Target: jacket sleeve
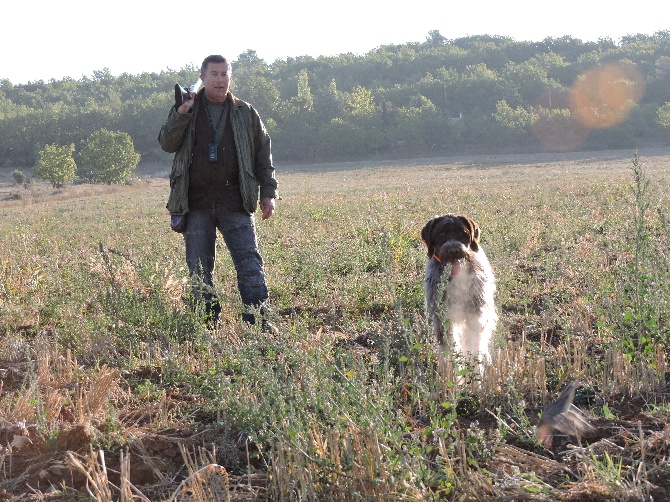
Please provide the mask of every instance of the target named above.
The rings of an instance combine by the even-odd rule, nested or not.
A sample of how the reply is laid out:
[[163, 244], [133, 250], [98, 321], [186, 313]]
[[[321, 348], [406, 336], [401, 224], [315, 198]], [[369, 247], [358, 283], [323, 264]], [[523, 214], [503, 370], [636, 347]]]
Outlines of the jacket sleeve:
[[273, 164], [271, 150], [271, 140], [269, 134], [256, 110], [251, 106], [252, 119], [254, 134], [254, 148], [255, 152], [254, 165], [255, 175], [260, 187], [260, 198], [277, 198], [277, 182], [275, 176], [275, 170]]
[[185, 138], [185, 134], [192, 114], [179, 114], [173, 107], [171, 109], [166, 122], [162, 127], [158, 137], [159, 142], [163, 151], [170, 153], [176, 152], [181, 146]]

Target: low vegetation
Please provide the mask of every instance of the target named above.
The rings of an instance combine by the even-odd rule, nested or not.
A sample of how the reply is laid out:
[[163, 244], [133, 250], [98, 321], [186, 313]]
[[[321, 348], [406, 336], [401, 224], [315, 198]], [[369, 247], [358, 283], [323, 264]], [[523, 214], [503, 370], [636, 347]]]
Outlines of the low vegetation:
[[[409, 162], [279, 167], [281, 197], [275, 217], [258, 225], [278, 334], [269, 336], [239, 322], [241, 309], [229, 256], [221, 244], [216, 274], [225, 313], [216, 329], [206, 329], [202, 312], [192, 312], [184, 295], [186, 270], [181, 237], [170, 231], [164, 206], [168, 190], [167, 179], [106, 187], [68, 186], [67, 195], [37, 183], [19, 197], [3, 197], [0, 208], [0, 499], [35, 500], [652, 500], [670, 499], [670, 400], [667, 346], [670, 339], [670, 240], [668, 191], [670, 150], [644, 152], [462, 157]], [[449, 361], [440, 364], [424, 316], [422, 278], [426, 257], [418, 233], [428, 218], [447, 212], [466, 213], [481, 225], [483, 246], [497, 275], [500, 319], [490, 363], [481, 378]], [[533, 430], [543, 409], [568, 382], [581, 381], [575, 402], [597, 429], [580, 441], [557, 435], [549, 449], [537, 443]], [[5, 168], [0, 190], [17, 190]]]

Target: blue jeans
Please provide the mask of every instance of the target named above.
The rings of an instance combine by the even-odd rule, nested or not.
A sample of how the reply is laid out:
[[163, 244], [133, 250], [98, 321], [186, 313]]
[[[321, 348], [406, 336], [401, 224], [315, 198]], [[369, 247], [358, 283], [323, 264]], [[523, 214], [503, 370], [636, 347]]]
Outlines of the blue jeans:
[[223, 203], [217, 203], [208, 209], [193, 209], [187, 215], [186, 228], [183, 234], [185, 243], [187, 265], [192, 278], [197, 278], [201, 284], [195, 284], [193, 292], [195, 299], [203, 299], [218, 306], [213, 289], [213, 274], [215, 263], [215, 252], [216, 232], [217, 228], [222, 235], [229, 251], [237, 274], [238, 287], [242, 301], [247, 306], [260, 307], [266, 303], [269, 295], [266, 284], [263, 261], [258, 249], [256, 230], [253, 216], [243, 212], [230, 212]]

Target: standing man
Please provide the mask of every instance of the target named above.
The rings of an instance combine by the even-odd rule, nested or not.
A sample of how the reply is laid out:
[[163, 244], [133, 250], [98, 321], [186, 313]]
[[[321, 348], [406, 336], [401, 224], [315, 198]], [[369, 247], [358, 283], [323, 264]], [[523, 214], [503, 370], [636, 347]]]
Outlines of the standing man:
[[[232, 71], [230, 63], [221, 55], [209, 55], [202, 63], [200, 77], [204, 86], [196, 93], [191, 93], [179, 107], [173, 106], [159, 134], [159, 142], [164, 152], [175, 153], [170, 178], [171, 189], [167, 205], [172, 218], [172, 229], [184, 235], [186, 258], [190, 274], [194, 280], [193, 293], [196, 300], [205, 302], [205, 308], [211, 322], [215, 323], [221, 310], [221, 306], [214, 292], [213, 273], [215, 262], [216, 229], [221, 232], [237, 272], [238, 289], [247, 311], [242, 318], [251, 325], [256, 323], [254, 311], [264, 312], [268, 299], [263, 260], [259, 252], [253, 214], [260, 202], [263, 220], [270, 218], [274, 212], [277, 188], [271, 152], [271, 139], [255, 108], [229, 93]], [[261, 321], [264, 330], [269, 327], [265, 318]]]

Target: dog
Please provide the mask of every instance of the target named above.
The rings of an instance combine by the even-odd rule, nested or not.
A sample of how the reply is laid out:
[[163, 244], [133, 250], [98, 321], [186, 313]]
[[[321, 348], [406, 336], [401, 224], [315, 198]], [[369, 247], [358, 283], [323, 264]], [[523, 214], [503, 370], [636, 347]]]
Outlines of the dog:
[[[427, 222], [421, 232], [421, 237], [427, 248], [428, 259], [424, 282], [424, 290], [427, 314], [432, 333], [443, 351], [453, 343], [456, 350], [461, 352], [465, 357], [473, 359], [479, 355], [490, 361], [489, 344], [498, 320], [494, 303], [495, 279], [491, 266], [480, 244], [480, 230], [477, 223], [464, 215], [446, 214], [434, 218]], [[447, 323], [448, 331], [444, 329]]]

